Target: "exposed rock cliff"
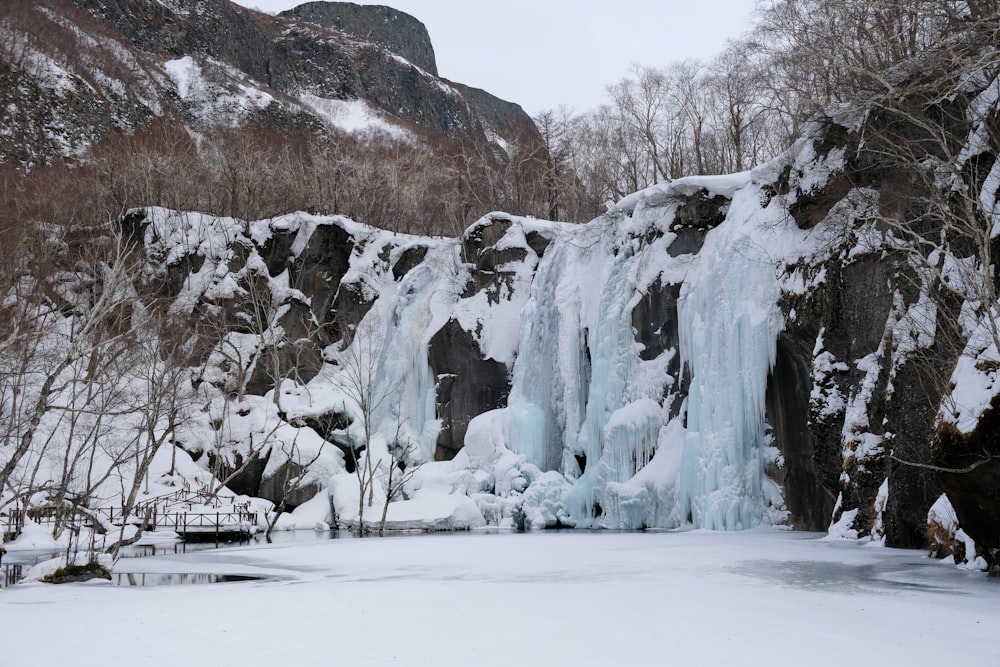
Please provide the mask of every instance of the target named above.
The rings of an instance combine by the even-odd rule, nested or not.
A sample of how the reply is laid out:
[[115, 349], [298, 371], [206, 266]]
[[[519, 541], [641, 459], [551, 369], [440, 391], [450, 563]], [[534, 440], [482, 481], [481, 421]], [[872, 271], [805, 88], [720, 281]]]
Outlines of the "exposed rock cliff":
[[427, 31], [417, 19], [387, 7], [311, 2], [276, 17], [258, 13], [223, 0], [184, 2], [141, 0], [40, 0], [6, 5], [0, 13], [0, 31], [8, 47], [0, 50], [0, 116], [6, 130], [0, 138], [0, 161], [30, 166], [58, 157], [77, 156], [110, 132], [139, 128], [155, 118], [178, 118], [202, 131], [252, 122], [281, 130], [325, 126], [355, 130], [365, 126], [387, 126], [401, 132], [474, 145], [523, 145], [535, 150], [543, 144], [530, 118], [516, 105], [439, 78]]
[[428, 73], [437, 76], [438, 72], [432, 44], [425, 26], [417, 19], [391, 7], [376, 5], [363, 5], [347, 2], [307, 2], [280, 13], [279, 16], [307, 21], [334, 30], [340, 31], [367, 41], [381, 45], [389, 51], [397, 54]]

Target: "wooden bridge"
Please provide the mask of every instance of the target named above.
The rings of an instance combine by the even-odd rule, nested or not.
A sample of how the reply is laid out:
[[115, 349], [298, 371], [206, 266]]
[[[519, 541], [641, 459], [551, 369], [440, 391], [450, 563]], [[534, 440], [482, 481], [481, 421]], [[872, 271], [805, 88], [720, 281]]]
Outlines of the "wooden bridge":
[[186, 540], [203, 540], [228, 541], [247, 537], [256, 531], [258, 514], [251, 510], [249, 502], [236, 503], [234, 497], [229, 499], [202, 493], [194, 493], [184, 489], [172, 494], [147, 499], [137, 504], [130, 513], [119, 507], [101, 507], [91, 508], [55, 507], [14, 508], [0, 513], [3, 541], [11, 540], [19, 534], [27, 518], [38, 524], [54, 524], [62, 520], [74, 532], [84, 527], [92, 529], [97, 533], [105, 533], [109, 528], [127, 525], [145, 525], [145, 530], [172, 530]]

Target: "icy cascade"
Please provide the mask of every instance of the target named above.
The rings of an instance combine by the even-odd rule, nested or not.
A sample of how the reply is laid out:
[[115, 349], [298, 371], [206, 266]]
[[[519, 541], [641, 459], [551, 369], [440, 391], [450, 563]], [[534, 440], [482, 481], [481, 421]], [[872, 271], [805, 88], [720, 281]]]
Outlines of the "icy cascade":
[[[643, 394], [643, 388], [636, 371], [639, 359], [631, 317], [637, 292], [637, 280], [644, 257], [638, 238], [620, 242], [619, 250], [610, 260], [606, 277], [601, 286], [590, 349], [592, 370], [587, 391], [586, 414], [575, 442], [567, 449], [564, 470], [575, 472], [576, 466], [570, 455], [584, 457], [586, 468], [567, 499], [568, 509], [578, 526], [594, 525], [597, 509], [608, 505], [605, 495], [608, 483], [626, 482], [652, 458], [659, 430], [663, 423], [658, 403]], [[652, 394], [658, 398], [660, 387]]]
[[590, 226], [567, 238], [556, 240], [540, 262], [529, 300], [521, 316], [518, 351], [512, 374], [512, 388], [504, 420], [508, 446], [543, 470], [563, 470], [564, 451], [573, 446], [586, 411], [589, 373], [587, 355], [589, 312], [593, 310], [587, 299], [595, 283], [603, 285], [603, 260], [608, 254], [610, 229], [605, 226]]
[[428, 362], [428, 327], [431, 322], [430, 303], [438, 278], [428, 265], [421, 265], [408, 273], [400, 284], [394, 298], [379, 300], [385, 302], [382, 359], [378, 366], [376, 395], [387, 397], [375, 415], [375, 422], [388, 441], [398, 435], [418, 444], [423, 460], [433, 460], [439, 422], [435, 418], [435, 382], [433, 372]]
[[575, 526], [642, 527], [650, 515], [649, 502], [641, 501], [635, 518], [622, 511], [613, 517], [603, 514], [603, 508], [622, 505], [619, 496], [642, 494], [644, 489], [614, 488], [615, 499], [607, 497], [612, 486], [627, 483], [653, 458], [665, 417], [661, 404], [671, 377], [665, 372], [666, 358], [643, 362], [633, 327], [632, 315], [644, 288], [672, 262], [664, 249], [672, 235], [665, 234], [651, 243], [645, 238], [650, 226], [669, 214], [661, 210], [654, 221], [612, 215], [566, 233], [556, 240], [543, 257], [522, 316], [509, 405], [490, 418], [502, 432], [501, 440], [513, 451], [523, 456], [528, 464], [564, 474], [563, 486], [553, 485], [552, 493], [566, 487], [569, 493], [558, 501]]
[[632, 300], [636, 289], [633, 267], [635, 263], [637, 241], [633, 240], [619, 251], [602, 286], [595, 333], [592, 344], [592, 371], [586, 406], [586, 416], [578, 438], [576, 450], [591, 462], [600, 459], [604, 450], [604, 428], [612, 414], [623, 405], [629, 378], [637, 360], [637, 350], [631, 323], [631, 311], [628, 307]]
[[[678, 305], [682, 358], [691, 374], [688, 401], [687, 424], [678, 489], [679, 521], [689, 520], [695, 527], [719, 530], [739, 530], [780, 519], [781, 496], [778, 487], [764, 473], [774, 453], [769, 446], [764, 417], [765, 395], [768, 375], [776, 356], [776, 337], [783, 324], [777, 306], [778, 286], [772, 261], [753, 236], [754, 226], [732, 214], [727, 222], [710, 233], [688, 280]], [[739, 210], [740, 194], [733, 201], [733, 210]]]

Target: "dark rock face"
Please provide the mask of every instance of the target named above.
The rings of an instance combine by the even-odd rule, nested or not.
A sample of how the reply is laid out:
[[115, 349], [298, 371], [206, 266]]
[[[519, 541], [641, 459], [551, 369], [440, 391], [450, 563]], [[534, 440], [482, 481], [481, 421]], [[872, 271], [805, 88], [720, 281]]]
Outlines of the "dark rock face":
[[180, 260], [166, 267], [165, 275], [160, 283], [160, 286], [166, 296], [170, 298], [176, 297], [182, 289], [185, 281], [190, 275], [199, 271], [204, 264], [206, 257], [193, 253], [186, 255]]
[[399, 61], [384, 51], [373, 48], [361, 48], [352, 60], [352, 66], [355, 70], [359, 88], [351, 92], [350, 97], [364, 99], [377, 109], [450, 138], [466, 138], [478, 141], [484, 140], [483, 124], [472, 112], [461, 96], [449, 93], [438, 84], [440, 80], [428, 76], [415, 67]]
[[[846, 365], [847, 371], [838, 374], [835, 381], [840, 395], [846, 399], [859, 390], [866, 378], [866, 371], [856, 363], [879, 349], [892, 303], [892, 295], [888, 280], [891, 269], [872, 256], [847, 266], [828, 265], [828, 284], [822, 295], [822, 313], [817, 320], [818, 325], [824, 327], [823, 346], [836, 359]], [[846, 476], [842, 484], [843, 501], [840, 510], [862, 509], [853, 526], [864, 535], [873, 528], [875, 516], [867, 509], [874, 507], [876, 496], [885, 476], [885, 462], [880, 452], [871, 458], [860, 453], [845, 460], [839, 452], [844, 446], [843, 422], [845, 414], [836, 414], [831, 425], [829, 416], [825, 419], [817, 417], [817, 423], [825, 422], [817, 431], [817, 443], [823, 452], [836, 452]], [[867, 406], [868, 426], [877, 434], [881, 433], [881, 419], [873, 413], [883, 404], [884, 394], [875, 393], [877, 400]]]
[[374, 303], [375, 297], [366, 295], [364, 288], [359, 282], [342, 282], [333, 303], [332, 317], [325, 326], [325, 331], [329, 332], [330, 341], [343, 340], [344, 345], [349, 345], [353, 339], [355, 330]]
[[282, 89], [282, 83], [289, 80], [292, 68], [286, 54], [275, 53], [272, 41], [259, 23], [256, 14], [224, 0], [205, 0], [189, 3], [176, 3], [180, 11], [174, 11], [164, 4], [142, 0], [75, 0], [77, 4], [92, 14], [106, 20], [121, 34], [143, 51], [167, 53], [179, 56], [194, 53], [205, 53], [220, 60], [232, 63], [255, 80], [277, 89]]
[[[269, 477], [264, 474], [273, 451], [269, 449], [265, 454], [250, 462], [244, 468], [242, 459], [237, 458], [235, 467], [221, 466], [221, 479], [234, 475], [227, 486], [236, 494], [264, 498], [276, 503], [285, 502], [285, 511], [292, 511], [299, 505], [313, 498], [320, 490], [315, 485], [307, 484], [286, 491], [285, 485], [287, 480], [301, 474], [304, 470], [302, 466], [290, 461], [284, 461]], [[214, 457], [210, 454], [210, 460], [214, 466]]]
[[786, 335], [779, 335], [776, 362], [768, 382], [766, 398], [766, 418], [771, 427], [775, 445], [781, 453], [784, 460], [783, 466], [771, 472], [784, 489], [784, 498], [790, 514], [788, 521], [796, 530], [824, 531], [829, 524], [839, 486], [840, 452], [829, 448], [824, 452], [816, 450], [809, 420], [809, 399], [811, 384], [809, 373], [811, 350], [801, 342]]
[[976, 542], [989, 566], [991, 575], [1000, 577], [1000, 490], [1000, 442], [995, 435], [1000, 429], [1000, 399], [996, 398], [971, 434], [962, 434], [950, 426], [941, 428], [934, 439], [933, 464], [950, 471], [938, 473], [937, 480], [952, 504], [962, 529]]
[[[323, 225], [314, 231], [305, 249], [290, 267], [290, 282], [312, 299], [312, 313], [320, 327], [318, 337], [322, 343], [329, 344], [341, 338], [343, 324], [350, 322], [356, 324], [361, 318], [355, 319], [356, 313], [340, 312], [349, 310], [342, 307], [338, 308], [342, 287], [341, 283], [350, 266], [350, 258], [355, 246], [354, 240], [346, 230], [336, 225]], [[273, 250], [266, 256], [269, 266], [278, 260], [273, 254], [279, 253], [283, 242], [278, 242], [269, 247]]]
[[495, 247], [497, 243], [511, 227], [513, 223], [509, 218], [495, 216], [481, 222], [468, 230], [462, 241], [463, 255], [466, 261], [474, 266], [463, 296], [469, 297], [479, 292], [485, 292], [492, 303], [496, 303], [499, 296], [500, 284], [506, 282], [509, 289], [513, 274], [502, 269], [503, 265], [514, 262], [522, 262], [528, 255], [531, 249], [523, 247], [510, 247], [499, 249]]
[[[849, 527], [863, 535], [880, 530], [888, 547], [924, 547], [928, 508], [941, 493], [932, 471], [919, 467], [931, 461], [930, 443], [940, 403], [959, 352], [948, 343], [941, 323], [956, 320], [959, 304], [949, 309], [937, 294], [938, 329], [934, 344], [913, 355], [902, 350], [906, 343], [895, 339], [894, 324], [920, 296], [915, 286], [919, 284], [902, 252], [889, 250], [858, 254], [850, 232], [860, 221], [845, 219], [836, 224], [842, 238], [832, 238], [829, 258], [809, 275], [824, 277], [803, 295], [787, 296], [782, 306], [789, 322], [778, 342], [777, 360], [768, 389], [768, 419], [786, 464], [782, 478], [793, 525], [823, 529], [823, 514], [838, 522], [847, 511], [855, 512]], [[840, 161], [837, 150], [847, 156], [822, 186], [803, 191], [799, 182], [812, 166], [789, 164], [764, 191], [789, 198], [788, 208], [799, 228], [814, 229], [853, 188], [859, 185], [879, 189], [881, 215], [906, 220], [915, 213], [903, 193], [910, 191], [905, 174], [881, 168], [865, 150], [859, 150], [857, 135], [829, 119], [820, 119], [811, 147], [814, 162]], [[830, 501], [839, 495], [840, 504], [834, 514]]]
[[724, 221], [730, 202], [729, 198], [719, 195], [711, 196], [706, 190], [695, 195], [688, 197], [677, 207], [671, 229], [675, 231], [686, 228], [705, 230], [713, 228]]
[[306, 21], [331, 29], [340, 31], [383, 46], [388, 50], [399, 55], [429, 73], [437, 75], [435, 56], [429, 35], [423, 23], [409, 15], [389, 7], [376, 5], [360, 5], [348, 2], [308, 2], [281, 13], [278, 16]]
[[505, 235], [514, 223], [510, 218], [502, 216], [493, 216], [479, 222], [468, 229], [462, 241], [463, 247], [463, 255], [466, 261], [476, 264], [477, 270], [492, 270], [498, 262], [490, 253], [491, 248]]
[[[60, 157], [74, 157], [113, 132], [140, 128], [155, 118], [174, 119], [205, 132], [221, 121], [224, 127], [246, 123], [280, 131], [323, 128], [329, 122], [311, 109], [308, 95], [334, 100], [363, 100], [390, 122], [414, 132], [442, 150], [456, 142], [495, 149], [491, 135], [534, 152], [545, 147], [531, 119], [520, 107], [476, 89], [438, 79], [433, 50], [425, 27], [417, 19], [388, 7], [318, 2], [307, 3], [275, 18], [223, 0], [164, 0], [74, 0], [49, 6], [55, 20], [34, 7], [21, 11], [17, 29], [26, 34], [39, 33], [38, 49], [66, 69], [67, 86], [55, 86], [22, 64], [0, 61], [0, 109], [6, 109], [4, 123], [9, 132], [0, 137], [0, 161], [32, 166]], [[245, 96], [247, 86], [270, 96], [270, 103], [207, 112], [202, 101], [184, 100], [164, 72], [163, 61], [192, 56], [209, 85], [237, 99]]]
[[539, 136], [538, 131], [530, 117], [524, 112], [520, 105], [503, 100], [483, 90], [447, 80], [448, 85], [457, 90], [466, 101], [474, 112], [477, 118], [482, 119], [483, 123], [501, 136], [527, 142], [531, 145], [541, 145], [536, 143], [535, 137]]
[[[925, 366], [926, 361], [904, 363], [893, 379], [894, 391], [879, 408], [884, 412], [884, 428], [889, 437], [887, 445], [894, 456], [903, 461], [924, 464], [930, 463], [931, 456], [930, 443], [939, 404], [944, 395], [946, 375]], [[883, 518], [887, 547], [922, 548], [926, 545], [927, 510], [942, 493], [933, 472], [926, 469], [889, 460], [886, 464], [890, 491]], [[947, 363], [949, 372], [955, 359], [940, 354], [936, 361]], [[932, 348], [928, 353], [932, 359], [937, 352]]]
[[[677, 309], [677, 301], [681, 288], [681, 284], [663, 284], [658, 277], [643, 296], [632, 312], [632, 324], [638, 342], [644, 346], [639, 357], [644, 360], [655, 359], [668, 349], [679, 349], [679, 339]], [[673, 376], [679, 368], [679, 355], [675, 354], [668, 371]]]
[[337, 447], [342, 453], [347, 473], [355, 473], [355, 461], [353, 449], [349, 442], [344, 442], [333, 432], [345, 429], [350, 425], [351, 419], [345, 414], [335, 411], [320, 415], [303, 417], [303, 422], [317, 433], [330, 445]]
[[419, 245], [408, 248], [401, 253], [399, 257], [393, 265], [392, 270], [393, 275], [396, 280], [400, 280], [413, 268], [422, 262], [426, 256], [428, 249], [426, 246]]
[[[928, 451], [926, 444], [944, 387], [926, 377], [916, 377], [920, 363], [903, 363], [890, 378], [893, 350], [891, 338], [886, 338], [887, 324], [899, 287], [900, 258], [868, 255], [845, 262], [836, 256], [825, 264], [826, 282], [807, 296], [789, 300], [783, 307], [797, 314], [779, 339], [777, 360], [768, 389], [768, 419], [786, 463], [783, 480], [792, 522], [798, 528], [821, 529], [847, 511], [859, 509], [851, 527], [864, 535], [875, 529], [875, 506], [881, 485], [888, 478], [888, 502], [882, 510], [882, 528], [888, 546], [923, 547], [927, 510], [939, 494], [931, 474], [916, 468], [891, 465], [886, 448], [915, 461], [927, 461]], [[856, 398], [867, 382], [873, 382], [868, 399], [861, 406], [863, 422], [851, 425], [845, 437], [846, 402]], [[832, 363], [840, 364], [831, 374], [810, 377], [810, 366], [816, 353], [828, 354]], [[827, 399], [831, 395], [840, 396], [841, 408], [831, 413]], [[877, 375], [868, 378], [868, 363], [877, 364]], [[809, 394], [818, 390], [823, 398], [810, 404]], [[834, 516], [832, 502], [841, 494], [841, 506]], [[864, 443], [879, 442], [874, 448]]]
[[888, 317], [893, 305], [893, 277], [897, 267], [877, 256], [867, 256], [846, 264], [832, 262], [827, 265], [827, 284], [821, 295], [823, 316], [812, 325], [825, 327], [824, 345], [837, 359], [856, 360], [877, 351], [882, 341]]
[[526, 243], [539, 258], [543, 257], [547, 249], [551, 242], [551, 240], [535, 230], [526, 234], [525, 237]]
[[[0, 92], [0, 96], [5, 102], [0, 119], [5, 131], [0, 135], [0, 161], [31, 167], [48, 162], [65, 150], [65, 145], [75, 147], [88, 144], [113, 130], [116, 121], [109, 112], [109, 104], [82, 80], [73, 80], [70, 89], [55, 94], [41, 85], [28, 69], [16, 67], [0, 59]], [[148, 117], [149, 113], [136, 109], [122, 120], [126, 123], [140, 123]]]
[[639, 357], [644, 360], [655, 359], [668, 350], [674, 351], [667, 365], [667, 374], [674, 378], [674, 398], [669, 407], [669, 415], [672, 419], [678, 414], [684, 397], [680, 392], [681, 367], [677, 307], [677, 302], [681, 288], [681, 284], [664, 284], [658, 277], [632, 310], [632, 326], [636, 336], [636, 341], [643, 346]]
[[269, 449], [267, 452], [248, 462], [243, 460], [238, 453], [235, 458], [234, 465], [218, 464], [216, 457], [212, 452], [208, 452], [209, 470], [219, 470], [219, 479], [224, 479], [233, 476], [227, 485], [233, 492], [239, 495], [259, 496], [261, 481], [271, 453]]
[[258, 489], [258, 496], [269, 499], [273, 502], [280, 502], [284, 500], [284, 512], [293, 511], [295, 508], [313, 498], [321, 490], [316, 486], [311, 484], [293, 487], [293, 489], [286, 491], [285, 486], [286, 481], [294, 478], [304, 473], [305, 469], [301, 465], [287, 460], [272, 475], [261, 480]]
[[267, 348], [262, 351], [263, 359], [257, 363], [246, 387], [247, 393], [263, 395], [275, 385], [274, 377], [294, 377], [304, 384], [314, 378], [322, 368], [323, 362], [321, 351], [322, 340], [316, 341], [310, 339], [310, 335], [315, 334], [315, 329], [312, 325], [313, 315], [309, 307], [300, 301], [292, 301], [279, 323], [284, 330], [289, 343], [276, 350]]
[[507, 367], [503, 363], [490, 359], [485, 359], [472, 332], [466, 331], [456, 320], [451, 320], [431, 338], [428, 352], [430, 365], [437, 378], [437, 403], [438, 415], [443, 421], [443, 426], [438, 438], [435, 460], [450, 460], [462, 448], [468, 424], [472, 417], [487, 411], [505, 406], [510, 390], [510, 384]]
[[694, 228], [682, 228], [675, 231], [676, 238], [671, 243], [668, 248], [668, 254], [673, 257], [677, 257], [686, 254], [696, 254], [703, 246], [706, 230]]
[[[789, 212], [801, 229], [810, 229], [825, 218], [836, 203], [842, 200], [859, 181], [857, 166], [848, 163], [845, 169], [836, 171], [822, 188], [813, 190], [804, 190], [796, 184], [794, 201], [789, 205]], [[828, 118], [819, 120], [824, 129], [812, 145], [818, 160], [830, 159], [831, 152], [857, 143], [858, 137], [846, 128]], [[789, 186], [787, 180], [780, 186], [787, 190]], [[791, 175], [786, 173], [785, 180]], [[804, 174], [795, 174], [798, 178]]]

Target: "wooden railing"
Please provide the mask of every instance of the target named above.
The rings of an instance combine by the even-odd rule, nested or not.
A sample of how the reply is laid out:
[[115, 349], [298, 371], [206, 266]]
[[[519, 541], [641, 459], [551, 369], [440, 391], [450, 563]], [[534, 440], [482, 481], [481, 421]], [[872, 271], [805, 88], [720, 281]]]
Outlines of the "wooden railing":
[[153, 506], [147, 508], [148, 513], [138, 511], [125, 516], [120, 508], [99, 508], [94, 511], [107, 519], [109, 523], [116, 525], [127, 523], [138, 525], [145, 521], [146, 528], [150, 530], [164, 529], [173, 530], [180, 533], [201, 531], [222, 526], [222, 532], [225, 532], [225, 527], [235, 524], [257, 525], [257, 513], [250, 511], [249, 502], [237, 505], [231, 505], [224, 508], [220, 506], [216, 511], [203, 511], [198, 505], [192, 505], [187, 508], [170, 508], [166, 510]]
[[160, 515], [160, 521], [157, 527], [173, 530], [181, 534], [206, 533], [245, 532], [252, 526], [256, 525], [256, 513], [250, 512], [244, 509], [234, 509], [229, 511], [203, 512], [188, 512]]
[[[209, 497], [205, 494], [194, 494], [184, 489], [171, 494], [148, 499], [136, 504], [135, 509], [129, 513], [118, 507], [101, 507], [88, 509], [84, 512], [75, 512], [72, 508], [42, 507], [25, 509], [15, 508], [0, 514], [0, 526], [3, 532], [2, 540], [12, 539], [20, 533], [26, 518], [36, 523], [49, 524], [62, 520], [78, 528], [86, 526], [100, 529], [107, 525], [121, 526], [127, 524], [140, 525], [144, 522], [148, 530], [165, 529], [184, 534], [220, 534], [238, 532], [249, 532], [257, 523], [257, 514], [251, 510], [249, 501], [241, 503], [225, 503], [225, 498]], [[95, 519], [102, 524], [95, 526]]]
[[50, 525], [60, 521], [75, 525], [85, 525], [93, 527], [93, 523], [89, 517], [80, 514], [68, 507], [64, 508], [46, 506], [25, 509], [19, 508], [13, 508], [0, 513], [0, 526], [3, 532], [2, 541], [13, 539], [20, 534], [26, 519], [30, 519], [33, 523]]

